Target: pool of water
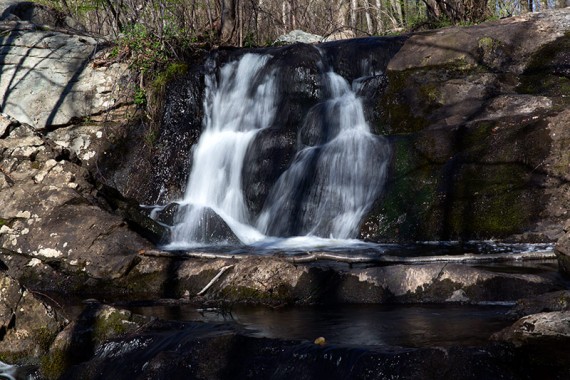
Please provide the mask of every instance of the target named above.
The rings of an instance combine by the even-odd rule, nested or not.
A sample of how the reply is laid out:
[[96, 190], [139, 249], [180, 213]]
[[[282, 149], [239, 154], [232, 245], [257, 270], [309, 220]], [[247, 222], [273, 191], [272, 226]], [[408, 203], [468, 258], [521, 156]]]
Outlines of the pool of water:
[[133, 311], [142, 314], [151, 315], [168, 320], [218, 322], [230, 322], [247, 335], [258, 337], [312, 341], [319, 337], [324, 337], [327, 343], [345, 345], [372, 346], [421, 347], [463, 345], [483, 345], [491, 335], [512, 323], [504, 317], [510, 305], [362, 305], [320, 306], [296, 306], [273, 309], [266, 307], [236, 306], [230, 310], [212, 309], [199, 309], [190, 305], [180, 305], [174, 306], [154, 305], [133, 307]]

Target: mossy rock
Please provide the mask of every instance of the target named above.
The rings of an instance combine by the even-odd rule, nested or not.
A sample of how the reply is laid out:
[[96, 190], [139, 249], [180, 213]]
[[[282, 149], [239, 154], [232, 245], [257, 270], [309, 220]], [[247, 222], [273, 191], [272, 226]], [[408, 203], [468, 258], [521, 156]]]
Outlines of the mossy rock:
[[546, 200], [541, 187], [545, 174], [536, 170], [550, 153], [551, 140], [543, 118], [514, 117], [503, 120], [486, 120], [452, 128], [426, 129], [420, 132], [390, 138], [393, 153], [390, 170], [383, 197], [375, 207], [363, 226], [361, 237], [372, 240], [381, 241], [503, 238], [525, 231], [539, 217]]
[[[429, 66], [396, 71], [389, 70], [386, 74], [388, 82], [388, 86], [379, 100], [377, 107], [381, 122], [373, 128], [377, 134], [389, 135], [413, 133], [418, 132], [432, 125], [446, 108], [457, 107], [457, 102], [466, 102], [466, 116], [470, 116], [471, 108], [476, 109], [479, 99], [456, 99], [457, 93], [455, 89], [448, 90], [445, 85], [451, 83], [467, 88], [476, 85], [490, 75], [487, 67], [456, 61], [441, 66]], [[474, 102], [476, 106], [469, 104]]]
[[51, 351], [48, 355], [44, 355], [41, 359], [39, 368], [42, 375], [44, 377], [48, 380], [54, 380], [59, 379], [66, 369], [68, 369], [72, 363], [69, 359], [69, 355], [63, 350], [58, 349]]

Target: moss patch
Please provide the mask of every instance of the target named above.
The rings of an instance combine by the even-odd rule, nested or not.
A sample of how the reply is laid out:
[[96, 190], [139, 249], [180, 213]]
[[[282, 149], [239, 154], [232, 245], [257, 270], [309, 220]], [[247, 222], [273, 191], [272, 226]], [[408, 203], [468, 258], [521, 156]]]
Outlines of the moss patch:
[[46, 379], [51, 380], [59, 379], [66, 369], [72, 364], [69, 359], [67, 353], [63, 350], [57, 349], [59, 350], [54, 350], [48, 355], [42, 356], [40, 363], [40, 372]]
[[362, 232], [362, 237], [373, 240], [388, 241], [402, 241], [448, 239], [469, 239], [502, 238], [525, 231], [541, 213], [545, 200], [541, 186], [545, 175], [538, 168], [549, 154], [551, 142], [544, 118], [512, 117], [504, 120], [483, 121], [455, 128], [425, 130], [417, 133], [391, 138], [393, 153], [388, 180], [383, 197], [365, 222]]

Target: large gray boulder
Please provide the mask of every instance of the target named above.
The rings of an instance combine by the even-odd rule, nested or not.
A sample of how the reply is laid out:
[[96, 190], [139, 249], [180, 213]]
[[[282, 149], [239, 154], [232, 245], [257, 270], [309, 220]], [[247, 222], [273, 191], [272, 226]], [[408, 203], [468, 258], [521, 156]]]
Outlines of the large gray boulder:
[[2, 22], [0, 26], [2, 30], [0, 53], [3, 57], [0, 63], [0, 110], [23, 122], [38, 128], [44, 128], [48, 126], [65, 125], [75, 120], [82, 120], [116, 107], [128, 100], [120, 96], [128, 86], [126, 65], [116, 63], [105, 65], [98, 64], [92, 59], [105, 42], [88, 36], [72, 35], [61, 32], [36, 30], [32, 27], [12, 22]]

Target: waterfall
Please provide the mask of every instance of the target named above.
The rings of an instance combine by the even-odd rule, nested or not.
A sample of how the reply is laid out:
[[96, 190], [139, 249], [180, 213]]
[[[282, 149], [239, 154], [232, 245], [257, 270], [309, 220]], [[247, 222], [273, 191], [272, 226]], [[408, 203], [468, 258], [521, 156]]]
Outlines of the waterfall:
[[309, 111], [301, 132], [311, 136], [319, 136], [313, 146], [303, 146], [302, 141], [298, 142], [301, 148], [297, 154], [291, 167], [281, 176], [272, 190], [258, 219], [257, 226], [264, 234], [279, 236], [306, 235], [342, 239], [354, 238], [358, 233], [359, 224], [381, 191], [385, 176], [390, 149], [388, 143], [382, 138], [371, 134], [365, 119], [361, 101], [350, 87], [346, 80], [330, 70], [325, 76], [325, 83], [330, 97]]
[[242, 242], [249, 243], [260, 239], [260, 234], [250, 227], [250, 217], [246, 208], [242, 191], [241, 174], [244, 158], [247, 148], [257, 132], [271, 124], [275, 114], [275, 82], [274, 73], [267, 73], [263, 71], [269, 56], [246, 54], [238, 61], [230, 63], [221, 68], [218, 82], [214, 71], [206, 76], [205, 114], [203, 131], [193, 153], [193, 164], [184, 198], [180, 203], [182, 211], [178, 213], [180, 218], [172, 229], [171, 240], [178, 245], [189, 245], [211, 243], [216, 240], [216, 231], [211, 231], [212, 212], [220, 216], [230, 227]]
[[184, 199], [179, 202], [180, 207], [171, 231], [171, 248], [230, 243], [232, 232], [242, 244], [251, 244], [283, 238], [305, 236], [322, 238], [347, 239], [357, 237], [361, 221], [382, 191], [390, 149], [386, 140], [371, 133], [365, 119], [361, 100], [345, 79], [332, 71], [323, 70], [322, 79], [325, 96], [323, 100], [310, 109], [298, 134], [297, 153], [288, 169], [283, 172], [269, 193], [259, 215], [251, 215], [245, 203], [241, 175], [247, 149], [259, 131], [272, 125], [278, 104], [276, 82], [277, 72], [267, 67], [270, 59], [268, 55], [246, 54], [238, 60], [224, 65], [216, 76], [215, 70], [206, 76], [203, 131], [193, 151], [192, 169]]

